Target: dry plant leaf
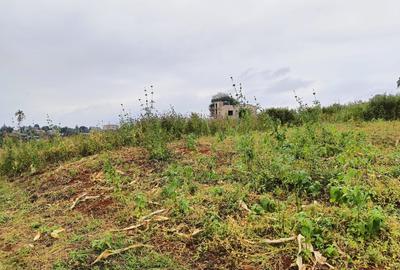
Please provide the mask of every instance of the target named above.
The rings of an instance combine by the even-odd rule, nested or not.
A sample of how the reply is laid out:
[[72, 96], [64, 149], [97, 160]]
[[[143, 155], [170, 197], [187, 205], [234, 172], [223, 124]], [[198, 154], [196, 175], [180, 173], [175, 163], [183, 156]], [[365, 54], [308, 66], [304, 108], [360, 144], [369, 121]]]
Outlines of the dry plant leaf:
[[82, 198], [88, 194], [86, 192], [82, 194], [76, 198], [70, 208], [71, 210], [74, 209], [77, 204], [80, 200]]
[[306, 270], [307, 266], [304, 264], [303, 263], [301, 255], [302, 250], [303, 242], [305, 239], [300, 233], [297, 237], [298, 245], [298, 251], [296, 260], [296, 264], [298, 268], [298, 270]]
[[164, 216], [155, 216], [148, 221], [154, 221], [158, 222], [165, 221], [169, 220], [169, 218]]
[[328, 263], [327, 264], [327, 259], [318, 251], [314, 250], [314, 249], [311, 243], [309, 243], [305, 242], [305, 238], [300, 234], [297, 236], [298, 246], [298, 251], [296, 261], [296, 266], [297, 264], [299, 270], [305, 270], [307, 269], [307, 265], [302, 263], [302, 260], [301, 253], [303, 249], [312, 252], [314, 256], [312, 259], [314, 263], [314, 265], [313, 270], [317, 264], [324, 265], [328, 266], [330, 269], [334, 269], [334, 267]]
[[315, 260], [315, 264], [325, 265], [329, 267], [330, 269], [334, 269], [334, 267], [328, 263], [326, 257], [324, 257], [319, 251], [315, 251], [313, 252]]
[[303, 242], [303, 249], [307, 250], [311, 252], [314, 252], [314, 249], [311, 243]]
[[193, 232], [189, 233], [190, 234], [180, 233], [178, 229], [176, 233], [176, 234], [181, 237], [188, 239], [189, 239], [197, 235], [204, 230], [200, 229], [194, 229]]
[[298, 268], [298, 270], [306, 270], [306, 265], [304, 265], [302, 261], [302, 257], [299, 255], [297, 255], [296, 262], [296, 264]]
[[239, 206], [245, 210], [245, 211], [250, 212], [251, 212], [251, 211], [243, 200], [240, 200], [239, 202]]
[[97, 263], [99, 261], [107, 258], [113, 255], [119, 254], [126, 251], [131, 249], [143, 247], [147, 247], [151, 248], [152, 247], [151, 245], [141, 244], [135, 244], [124, 248], [113, 250], [108, 250], [108, 249], [102, 252], [95, 260], [91, 265], [93, 265]]
[[258, 244], [254, 241], [252, 241], [247, 239], [243, 239], [244, 244], [245, 243], [252, 244], [253, 245], [254, 244]]
[[92, 199], [96, 199], [100, 197], [100, 195], [95, 195], [93, 196], [86, 196], [81, 200], [84, 201]]
[[115, 171], [121, 175], [126, 175], [126, 173], [121, 170], [117, 169]]
[[115, 231], [127, 231], [131, 230], [136, 229], [146, 224], [145, 222], [141, 223], [140, 223], [126, 227], [122, 229], [114, 230]]
[[275, 239], [270, 240], [272, 239], [266, 239], [262, 241], [268, 244], [278, 244], [287, 242], [292, 241], [296, 239], [296, 236], [292, 236], [294, 237], [283, 238]]
[[190, 235], [184, 233], [176, 232], [176, 236], [177, 234], [178, 236], [183, 238], [188, 239], [190, 238]]
[[63, 232], [64, 231], [66, 230], [64, 228], [60, 228], [58, 229], [57, 229], [51, 232], [51, 237], [58, 239], [59, 237], [59, 233]]
[[160, 206], [161, 204], [157, 202], [151, 201], [148, 202], [151, 204]]
[[153, 216], [161, 213], [167, 210], [165, 209], [159, 209], [161, 210], [157, 210], [139, 219], [139, 221], [143, 221], [147, 219], [148, 219]]
[[39, 240], [41, 236], [41, 232], [37, 232], [37, 233], [33, 239], [33, 241], [38, 241]]
[[169, 220], [169, 218], [164, 216], [154, 216], [149, 219], [150, 218], [148, 218], [139, 223], [132, 225], [122, 229], [116, 230], [113, 231], [127, 231], [131, 230], [136, 229], [143, 226], [144, 225], [150, 223], [152, 221], [156, 222], [160, 222]]
[[322, 265], [326, 264], [327, 261], [325, 257], [323, 256], [322, 255], [319, 251], [314, 251], [314, 255], [315, 257], [316, 263], [318, 263]]
[[195, 229], [191, 234], [192, 237], [197, 235], [198, 234], [204, 230], [202, 229]]
[[86, 200], [96, 199], [100, 197], [100, 195], [88, 196], [87, 193], [84, 193], [78, 197], [77, 198], [73, 203], [70, 208], [71, 210], [75, 208], [78, 203], [88, 201]]

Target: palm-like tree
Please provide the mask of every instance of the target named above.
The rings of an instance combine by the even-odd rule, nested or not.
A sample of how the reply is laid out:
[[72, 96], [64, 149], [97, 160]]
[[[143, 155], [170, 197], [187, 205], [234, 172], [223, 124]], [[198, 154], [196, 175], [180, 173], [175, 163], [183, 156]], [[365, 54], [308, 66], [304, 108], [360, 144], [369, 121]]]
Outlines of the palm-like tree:
[[18, 110], [15, 114], [16, 119], [18, 124], [18, 128], [22, 127], [21, 126], [22, 121], [25, 119], [25, 114], [22, 110]]

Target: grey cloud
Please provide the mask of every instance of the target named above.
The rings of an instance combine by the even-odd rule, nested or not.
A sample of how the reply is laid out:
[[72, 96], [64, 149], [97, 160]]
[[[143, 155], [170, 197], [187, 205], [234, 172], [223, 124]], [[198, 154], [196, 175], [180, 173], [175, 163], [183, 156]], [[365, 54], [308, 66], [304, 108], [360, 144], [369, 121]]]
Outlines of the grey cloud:
[[301, 78], [294, 78], [286, 77], [275, 82], [268, 88], [264, 91], [271, 93], [273, 93], [292, 92], [301, 88], [305, 88], [310, 86], [311, 84], [312, 86], [313, 81], [300, 79]]
[[142, 94], [143, 88], [152, 84], [156, 85], [157, 105], [160, 110], [167, 110], [171, 103], [181, 113], [193, 111], [206, 113], [210, 97], [216, 92], [230, 90], [230, 75], [242, 82], [248, 96], [257, 95], [263, 106], [296, 106], [291, 90], [297, 89], [305, 98], [315, 87], [323, 104], [336, 102], [339, 96], [344, 103], [353, 99], [364, 99], [381, 90], [393, 91], [395, 81], [398, 77], [400, 57], [397, 53], [400, 42], [399, 2], [394, 0], [380, 2], [356, 0], [352, 1], [339, 0], [334, 2], [318, 1], [276, 0], [266, 1], [250, 0], [245, 2], [194, 0], [185, 1], [137, 0], [96, 1], [64, 0], [55, 1], [47, 0], [0, 1], [0, 123], [10, 123], [14, 111], [24, 109], [30, 121], [44, 122], [46, 113], [64, 125], [95, 124], [103, 121], [118, 121], [119, 103], [125, 103], [134, 114], [138, 112], [137, 100]]
[[239, 75], [240, 80], [249, 80], [258, 79], [269, 80], [273, 80], [286, 75], [292, 70], [288, 67], [284, 67], [276, 70], [263, 70], [259, 71], [253, 68], [249, 68]]
[[273, 79], [274, 78], [286, 75], [287, 74], [290, 72], [290, 68], [288, 67], [284, 67], [286, 68], [282, 68], [275, 71], [272, 75]]

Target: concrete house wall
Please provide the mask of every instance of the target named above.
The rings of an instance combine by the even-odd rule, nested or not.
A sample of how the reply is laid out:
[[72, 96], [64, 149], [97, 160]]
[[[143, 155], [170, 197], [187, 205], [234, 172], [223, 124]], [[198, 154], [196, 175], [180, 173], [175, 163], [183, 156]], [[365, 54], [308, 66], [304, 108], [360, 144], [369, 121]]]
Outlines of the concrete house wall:
[[218, 102], [214, 102], [212, 103], [214, 106], [212, 110], [211, 111], [211, 117], [220, 119], [221, 118], [231, 117], [235, 118], [239, 117], [239, 107], [236, 105], [227, 105], [223, 103], [225, 102], [219, 101]]
[[[256, 107], [252, 105], [248, 104], [249, 105], [238, 105], [240, 104], [234, 105], [227, 103], [229, 102], [217, 100], [212, 100], [209, 108], [210, 110], [210, 115], [211, 117], [216, 119], [231, 118], [239, 118], [239, 113], [241, 108], [245, 108], [250, 110], [252, 114], [256, 114]], [[221, 96], [218, 97], [221, 98]]]

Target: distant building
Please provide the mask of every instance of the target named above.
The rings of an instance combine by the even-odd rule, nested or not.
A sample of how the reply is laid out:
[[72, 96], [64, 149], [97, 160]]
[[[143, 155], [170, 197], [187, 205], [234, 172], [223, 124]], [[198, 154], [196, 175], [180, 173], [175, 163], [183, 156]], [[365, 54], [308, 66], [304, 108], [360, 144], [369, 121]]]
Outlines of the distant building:
[[239, 118], [241, 113], [245, 110], [251, 111], [249, 112], [255, 115], [257, 110], [256, 106], [248, 104], [241, 104], [235, 99], [229, 95], [225, 93], [218, 93], [212, 97], [211, 102], [209, 106], [210, 114], [211, 117], [216, 119], [231, 118]]
[[116, 130], [120, 127], [118, 125], [112, 124], [106, 124], [105, 126], [104, 124], [102, 129], [105, 130]]
[[101, 128], [99, 127], [89, 127], [89, 131], [92, 132], [102, 131], [101, 130]]

